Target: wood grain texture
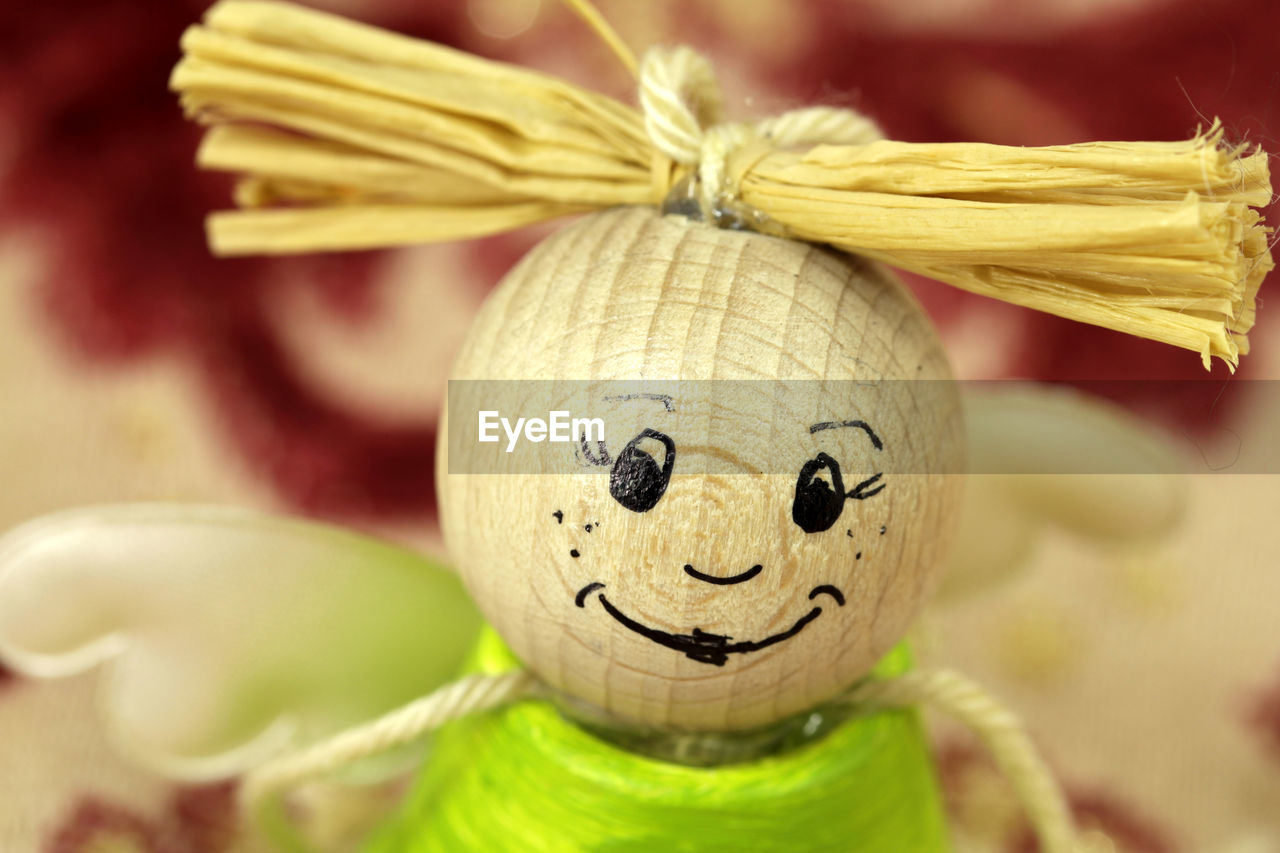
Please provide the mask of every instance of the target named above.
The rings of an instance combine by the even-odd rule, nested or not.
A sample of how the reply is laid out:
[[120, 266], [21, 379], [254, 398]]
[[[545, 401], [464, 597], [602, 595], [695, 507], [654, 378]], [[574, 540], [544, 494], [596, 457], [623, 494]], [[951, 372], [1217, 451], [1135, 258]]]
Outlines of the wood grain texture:
[[[903, 635], [929, 589], [944, 552], [955, 504], [962, 429], [955, 389], [949, 380], [948, 365], [928, 320], [899, 282], [878, 265], [805, 244], [713, 228], [642, 208], [619, 208], [585, 218], [539, 245], [511, 272], [480, 311], [451, 375], [457, 380], [597, 380], [589, 396], [605, 419], [611, 471], [584, 472], [570, 445], [544, 445], [553, 473], [506, 472], [449, 474], [449, 459], [440, 459], [441, 520], [449, 552], [484, 613], [520, 658], [547, 682], [623, 721], [676, 729], [741, 729], [762, 725], [816, 705], [864, 675]], [[623, 456], [654, 474], [671, 453], [674, 465], [656, 503], [627, 499]], [[632, 388], [671, 389], [678, 379], [671, 407], [650, 399], [607, 400], [611, 380]], [[858, 497], [823, 504], [822, 497], [850, 491], [881, 473]], [[531, 415], [546, 415], [540, 390], [530, 391]], [[659, 434], [622, 450], [644, 428]], [[814, 423], [865, 423], [813, 431]], [[442, 457], [450, 448], [447, 428], [440, 443]]]

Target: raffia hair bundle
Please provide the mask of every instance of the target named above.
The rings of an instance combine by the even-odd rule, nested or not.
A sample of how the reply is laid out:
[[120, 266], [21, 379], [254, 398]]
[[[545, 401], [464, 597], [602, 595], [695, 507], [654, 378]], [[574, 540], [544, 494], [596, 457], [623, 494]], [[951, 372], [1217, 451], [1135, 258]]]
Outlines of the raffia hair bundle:
[[[641, 66], [641, 89], [672, 91], [681, 97], [646, 101], [650, 129], [665, 104], [686, 104], [670, 116], [678, 124], [694, 119], [695, 149], [708, 140], [722, 159], [713, 207], [742, 212], [759, 231], [828, 244], [1012, 303], [1172, 344], [1236, 365], [1247, 349], [1257, 289], [1273, 263], [1258, 208], [1272, 199], [1265, 153], [1225, 144], [1219, 124], [1181, 142], [1103, 142], [1033, 148], [967, 143], [918, 144], [875, 139], [874, 126], [856, 114], [832, 133], [830, 112], [780, 124], [808, 128], [787, 138], [777, 119], [750, 126], [723, 122], [713, 76], [677, 49]], [[199, 154], [204, 166], [243, 174], [236, 199], [245, 210], [213, 215], [210, 242], [222, 254], [271, 253], [400, 245], [478, 237], [566, 214], [624, 204], [660, 204], [681, 181], [707, 172], [647, 133], [645, 114], [557, 79], [305, 9], [259, 0], [223, 0], [183, 40], [186, 56], [172, 78], [188, 113], [213, 127]]]

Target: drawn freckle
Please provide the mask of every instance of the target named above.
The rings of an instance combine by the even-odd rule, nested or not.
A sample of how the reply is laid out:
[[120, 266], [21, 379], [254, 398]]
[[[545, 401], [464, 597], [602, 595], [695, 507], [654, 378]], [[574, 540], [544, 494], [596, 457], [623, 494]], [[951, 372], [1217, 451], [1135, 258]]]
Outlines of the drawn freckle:
[[577, 549], [571, 549], [569, 553], [572, 558], [577, 558], [581, 555]]
[[560, 510], [556, 510], [551, 514], [556, 518], [558, 523], [563, 523], [563, 512]]
[[852, 533], [851, 529], [847, 529], [846, 533], [847, 537], [852, 538]]
[[593, 528], [593, 524], [586, 524], [584, 528], [587, 533], [591, 532]]
[[856, 552], [855, 557], [856, 560], [860, 560], [862, 555], [862, 552], [858, 551], [860, 552]]

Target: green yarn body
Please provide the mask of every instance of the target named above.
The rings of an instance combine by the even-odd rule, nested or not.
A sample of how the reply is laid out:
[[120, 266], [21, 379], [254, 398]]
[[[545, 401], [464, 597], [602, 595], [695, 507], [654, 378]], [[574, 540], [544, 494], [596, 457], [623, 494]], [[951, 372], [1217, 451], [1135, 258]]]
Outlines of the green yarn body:
[[[837, 851], [841, 853], [942, 853], [949, 850], [940, 799], [926, 740], [914, 712], [887, 712], [855, 717], [812, 744], [752, 762], [707, 769], [677, 765], [632, 754], [602, 740], [563, 718], [548, 701], [532, 701], [451, 724], [438, 734], [423, 774], [397, 817], [368, 843], [366, 853], [441, 853], [515, 851], [523, 853], [652, 853], [666, 851], [707, 853]], [[495, 634], [486, 628], [471, 667], [482, 672], [501, 672], [518, 665]], [[900, 646], [877, 667], [877, 675], [893, 675], [909, 668], [909, 653]]]

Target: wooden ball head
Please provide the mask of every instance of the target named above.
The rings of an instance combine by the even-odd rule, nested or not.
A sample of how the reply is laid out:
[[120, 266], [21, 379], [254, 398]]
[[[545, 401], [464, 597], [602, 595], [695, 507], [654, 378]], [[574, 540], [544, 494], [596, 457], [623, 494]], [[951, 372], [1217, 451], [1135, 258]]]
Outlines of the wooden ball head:
[[[809, 709], [858, 681], [901, 639], [931, 588], [956, 510], [962, 431], [956, 389], [949, 380], [949, 367], [927, 317], [895, 277], [874, 263], [807, 244], [712, 227], [645, 208], [620, 208], [588, 216], [541, 243], [513, 269], [480, 310], [451, 375], [456, 380], [625, 380], [628, 388], [690, 379], [690, 394], [667, 401], [632, 396], [598, 404], [635, 426], [605, 437], [609, 474], [449, 473], [447, 426], [442, 432], [439, 486], [441, 521], [448, 551], [483, 613], [525, 665], [552, 686], [626, 724], [692, 731], [749, 729]], [[802, 394], [803, 404], [778, 405], [766, 380], [825, 391]]]

